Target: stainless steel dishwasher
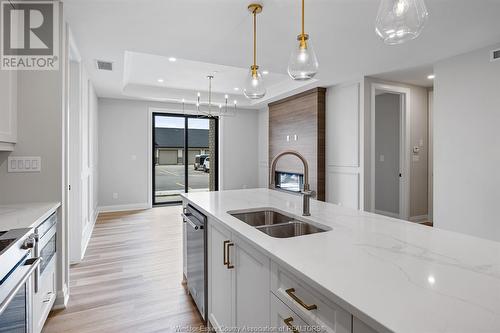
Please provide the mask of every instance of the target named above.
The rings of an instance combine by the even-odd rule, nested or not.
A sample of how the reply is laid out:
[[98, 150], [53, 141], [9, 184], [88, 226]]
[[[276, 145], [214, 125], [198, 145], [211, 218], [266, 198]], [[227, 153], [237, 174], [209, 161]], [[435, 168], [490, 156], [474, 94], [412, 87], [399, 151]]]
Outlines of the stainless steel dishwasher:
[[208, 302], [207, 266], [207, 237], [206, 226], [207, 220], [206, 216], [190, 205], [184, 208], [182, 216], [185, 224], [187, 246], [186, 251], [187, 269], [186, 273], [187, 285], [189, 292], [194, 300], [201, 315], [205, 321], [207, 320]]

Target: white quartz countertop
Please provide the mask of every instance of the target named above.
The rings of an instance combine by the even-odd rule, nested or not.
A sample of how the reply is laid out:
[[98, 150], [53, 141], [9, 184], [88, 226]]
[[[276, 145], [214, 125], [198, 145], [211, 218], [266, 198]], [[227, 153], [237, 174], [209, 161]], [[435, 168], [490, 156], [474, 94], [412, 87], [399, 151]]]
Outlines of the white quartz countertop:
[[0, 205], [0, 231], [4, 231], [12, 229], [27, 228], [32, 228], [37, 226], [57, 210], [60, 205], [60, 202], [47, 202], [45, 203], [28, 203], [18, 204]]
[[270, 207], [299, 216], [302, 212], [302, 197], [266, 189], [241, 190], [182, 194], [193, 205], [224, 224], [240, 236], [247, 239], [276, 261], [299, 273], [332, 300], [371, 326], [378, 329], [384, 328], [396, 332], [468, 332], [500, 332], [500, 243], [403, 221], [322, 202], [311, 200], [311, 216], [305, 219], [331, 227], [332, 231], [285, 239], [273, 238], [229, 215], [228, 211]]

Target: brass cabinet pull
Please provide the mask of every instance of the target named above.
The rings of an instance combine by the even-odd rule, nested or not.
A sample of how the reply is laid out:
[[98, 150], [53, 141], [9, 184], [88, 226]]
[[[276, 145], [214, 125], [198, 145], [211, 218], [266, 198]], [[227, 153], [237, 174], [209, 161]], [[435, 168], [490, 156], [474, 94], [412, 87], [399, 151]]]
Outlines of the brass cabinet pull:
[[309, 305], [306, 304], [299, 298], [293, 293], [295, 293], [295, 289], [293, 288], [289, 288], [291, 289], [287, 289], [286, 292], [293, 300], [299, 304], [304, 308], [309, 311], [317, 309], [317, 307], [315, 304]]
[[227, 252], [227, 244], [231, 242], [229, 240], [225, 240], [223, 243], [223, 265], [228, 265]]
[[287, 327], [294, 333], [298, 333], [298, 330], [292, 325], [293, 319], [293, 317], [289, 317], [283, 320]]
[[230, 255], [229, 248], [235, 245], [233, 244], [235, 243], [229, 242], [227, 245], [227, 268], [229, 269], [233, 269], [234, 267], [235, 266], [230, 263]]

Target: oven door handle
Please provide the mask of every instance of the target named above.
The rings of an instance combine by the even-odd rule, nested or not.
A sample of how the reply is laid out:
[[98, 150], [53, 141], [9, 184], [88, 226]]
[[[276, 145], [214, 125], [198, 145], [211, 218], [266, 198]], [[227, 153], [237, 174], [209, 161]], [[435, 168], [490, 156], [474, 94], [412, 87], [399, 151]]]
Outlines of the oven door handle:
[[26, 282], [33, 273], [40, 265], [42, 259], [38, 257], [39, 258], [31, 258], [27, 260], [21, 267], [25, 266], [29, 266], [26, 272], [15, 286], [0, 305], [0, 316], [4, 312], [10, 303], [17, 293]]
[[181, 215], [190, 226], [195, 230], [203, 229], [203, 227], [202, 225], [198, 225], [193, 222], [186, 214], [182, 213]]

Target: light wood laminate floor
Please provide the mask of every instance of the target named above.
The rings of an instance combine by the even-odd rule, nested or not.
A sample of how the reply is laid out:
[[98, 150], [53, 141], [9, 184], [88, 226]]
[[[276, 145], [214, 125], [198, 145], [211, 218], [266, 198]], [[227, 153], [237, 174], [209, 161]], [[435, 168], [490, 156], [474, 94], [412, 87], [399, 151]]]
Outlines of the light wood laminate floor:
[[201, 328], [202, 322], [193, 302], [182, 284], [182, 225], [180, 205], [133, 212], [100, 214], [95, 226], [84, 260], [70, 268], [70, 296], [68, 307], [64, 310], [52, 312], [44, 328], [43, 333], [52, 333], [73, 332], [77, 333], [98, 332], [114, 333], [121, 332], [145, 333], [150, 332], [188, 332], [190, 327]]

